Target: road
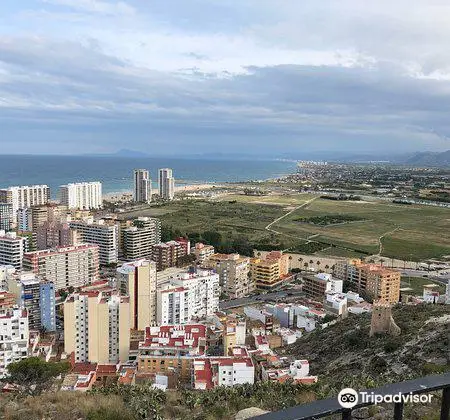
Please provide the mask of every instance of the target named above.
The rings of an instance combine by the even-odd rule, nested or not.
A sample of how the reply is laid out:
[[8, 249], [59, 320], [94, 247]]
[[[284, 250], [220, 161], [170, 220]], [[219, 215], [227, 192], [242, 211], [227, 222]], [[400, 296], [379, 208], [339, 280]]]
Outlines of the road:
[[449, 274], [441, 275], [436, 275], [436, 272], [427, 272], [429, 271], [406, 269], [408, 270], [402, 270], [401, 272], [402, 276], [417, 277], [427, 278], [433, 281], [438, 282], [444, 285], [447, 285], [448, 281], [449, 279], [450, 281], [450, 271]]

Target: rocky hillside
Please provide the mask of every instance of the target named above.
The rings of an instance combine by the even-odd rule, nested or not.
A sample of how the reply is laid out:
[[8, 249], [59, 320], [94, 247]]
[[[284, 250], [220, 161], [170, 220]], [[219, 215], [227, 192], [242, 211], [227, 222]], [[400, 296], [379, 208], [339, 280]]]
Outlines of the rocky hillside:
[[311, 366], [311, 374], [319, 376], [319, 381], [328, 384], [331, 389], [341, 389], [343, 383], [349, 386], [353, 385], [357, 387], [366, 386], [370, 387], [449, 370], [449, 335], [450, 315], [449, 306], [431, 305], [421, 305], [417, 306], [400, 306], [393, 309], [393, 316], [402, 333], [397, 337], [382, 335], [369, 337], [370, 315], [350, 315], [347, 319], [324, 330], [313, 332], [285, 350], [299, 358], [308, 358]]

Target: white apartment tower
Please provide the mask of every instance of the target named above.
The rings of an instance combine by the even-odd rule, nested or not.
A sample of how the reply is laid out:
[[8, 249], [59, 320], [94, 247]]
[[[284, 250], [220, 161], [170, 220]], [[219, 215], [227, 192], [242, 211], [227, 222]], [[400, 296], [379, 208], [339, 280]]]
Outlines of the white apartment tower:
[[64, 339], [65, 352], [69, 354], [74, 353], [75, 362], [112, 363], [127, 362], [129, 357], [130, 341], [130, 319], [129, 298], [117, 295], [113, 295], [109, 297], [103, 296], [99, 290], [70, 295], [64, 303], [64, 318], [65, 322]]
[[0, 203], [7, 203], [12, 204], [12, 211], [15, 218], [19, 209], [45, 204], [50, 200], [50, 188], [46, 185], [33, 185], [31, 186], [15, 186], [4, 189], [0, 189]]
[[194, 319], [204, 318], [213, 314], [219, 310], [219, 298], [220, 294], [219, 275], [210, 270], [198, 270], [194, 273], [185, 272], [169, 278], [170, 285], [167, 289], [158, 291], [157, 306], [157, 320], [158, 324], [166, 325], [171, 324], [183, 324], [189, 322]]
[[149, 171], [144, 169], [135, 169], [134, 172], [134, 193], [133, 197], [135, 202], [147, 203], [151, 202], [152, 193], [151, 180], [149, 175]]
[[60, 200], [61, 204], [65, 205], [70, 209], [79, 209], [83, 210], [98, 209], [102, 207], [102, 184], [99, 182], [83, 182], [81, 183], [72, 183], [60, 186]]
[[23, 262], [23, 258], [26, 247], [26, 238], [18, 236], [15, 232], [10, 232], [0, 231], [0, 265], [10, 265], [17, 269], [21, 269]]
[[69, 247], [64, 247], [25, 253], [23, 265], [25, 270], [31, 271], [47, 280], [55, 285], [55, 290], [65, 289], [69, 287], [80, 287], [94, 282], [98, 280], [99, 268], [99, 250], [98, 245], [84, 244], [80, 244]]
[[72, 221], [68, 223], [71, 229], [76, 231], [77, 238], [83, 243], [99, 245], [99, 263], [105, 265], [118, 262], [119, 240], [118, 225], [114, 223], [112, 224], [108, 224], [103, 220], [95, 221], [91, 216], [81, 221]]
[[29, 339], [28, 316], [26, 310], [15, 307], [7, 310], [6, 313], [1, 315], [0, 332], [0, 378], [5, 378], [7, 375], [7, 366], [12, 363], [20, 361], [28, 357], [28, 343]]
[[175, 188], [175, 181], [173, 177], [172, 169], [167, 168], [159, 169], [159, 194], [162, 199], [167, 200], [173, 200], [174, 196]]

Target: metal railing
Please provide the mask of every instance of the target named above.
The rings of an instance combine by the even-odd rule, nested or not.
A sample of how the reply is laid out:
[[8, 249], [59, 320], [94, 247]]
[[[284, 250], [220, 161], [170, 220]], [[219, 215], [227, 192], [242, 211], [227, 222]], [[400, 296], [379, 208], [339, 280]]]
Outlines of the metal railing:
[[[422, 394], [442, 390], [442, 399], [440, 413], [440, 420], [449, 420], [450, 404], [450, 373], [436, 375], [432, 375], [412, 380], [386, 385], [382, 387], [363, 391], [371, 394], [384, 396], [400, 394], [404, 396]], [[359, 408], [374, 405], [374, 401], [364, 402], [360, 402], [350, 409], [343, 408], [336, 397], [322, 400], [315, 401], [311, 403], [300, 405], [276, 412], [269, 413], [252, 418], [252, 420], [298, 420], [317, 419], [336, 414], [341, 414], [343, 420], [352, 420], [352, 411]], [[394, 402], [394, 420], [403, 420], [404, 402]]]

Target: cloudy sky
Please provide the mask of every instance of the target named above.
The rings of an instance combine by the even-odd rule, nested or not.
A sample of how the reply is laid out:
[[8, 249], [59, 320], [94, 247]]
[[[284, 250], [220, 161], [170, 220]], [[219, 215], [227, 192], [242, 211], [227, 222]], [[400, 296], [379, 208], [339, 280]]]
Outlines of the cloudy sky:
[[125, 148], [143, 151], [154, 155], [213, 152], [273, 154], [319, 151], [397, 152], [423, 150], [445, 150], [450, 148], [450, 24], [450, 2], [446, 0], [379, 0], [372, 2], [357, 0], [110, 0], [6, 0], [0, 2], [0, 153], [103, 153]]

